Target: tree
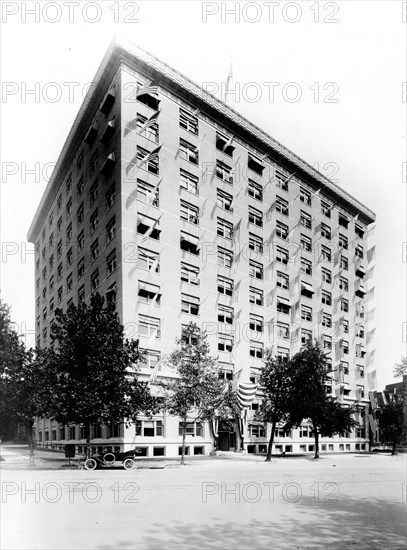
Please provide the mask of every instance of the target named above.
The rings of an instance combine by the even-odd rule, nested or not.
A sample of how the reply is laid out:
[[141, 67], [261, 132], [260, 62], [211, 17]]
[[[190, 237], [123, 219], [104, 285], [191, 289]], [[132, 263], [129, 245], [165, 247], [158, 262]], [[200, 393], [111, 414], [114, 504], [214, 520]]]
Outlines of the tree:
[[319, 435], [328, 436], [350, 430], [356, 423], [352, 417], [356, 410], [352, 407], [345, 407], [326, 394], [326, 384], [332, 380], [328, 375], [329, 367], [326, 356], [318, 343], [308, 342], [289, 362], [292, 383], [289, 408], [289, 424], [293, 426], [299, 426], [304, 419], [310, 419], [312, 424], [315, 443], [315, 459], [319, 458]]
[[32, 429], [33, 417], [38, 409], [38, 398], [43, 382], [33, 367], [31, 351], [26, 349], [13, 325], [10, 316], [10, 309], [4, 302], [0, 301], [0, 432], [0, 438], [5, 439], [10, 439], [16, 436], [17, 425], [21, 424], [25, 425], [28, 444], [32, 442]]
[[70, 422], [85, 424], [88, 453], [90, 453], [90, 428], [92, 424], [128, 421], [135, 421], [140, 412], [153, 412], [156, 408], [156, 400], [151, 396], [146, 382], [140, 382], [135, 367], [141, 356], [137, 341], [125, 339], [124, 329], [112, 304], [104, 308], [104, 300], [98, 293], [91, 297], [89, 305], [83, 302], [76, 306], [71, 304], [66, 313], [59, 309], [55, 310], [55, 320], [51, 328], [51, 348], [38, 351], [36, 362], [38, 368], [45, 372], [48, 385], [48, 398], [42, 401], [42, 413], [66, 426]]
[[378, 422], [381, 436], [383, 440], [392, 444], [392, 455], [396, 454], [397, 445], [401, 440], [406, 422], [404, 406], [404, 402], [400, 394], [388, 395], [388, 403], [375, 410], [375, 416]]
[[177, 347], [169, 356], [169, 363], [177, 368], [179, 377], [174, 380], [160, 383], [164, 393], [165, 409], [172, 415], [177, 416], [181, 419], [182, 435], [182, 442], [181, 465], [185, 464], [185, 454], [186, 432], [189, 424], [205, 420], [212, 420], [227, 417], [227, 405], [229, 398], [233, 399], [224, 381], [219, 379], [219, 371], [216, 360], [209, 355], [210, 350], [206, 334], [195, 323], [191, 323], [182, 329], [181, 337], [176, 341]]
[[269, 348], [265, 354], [264, 366], [261, 372], [260, 379], [260, 385], [264, 392], [264, 397], [259, 410], [256, 416], [260, 421], [271, 423], [272, 427], [268, 447], [266, 461], [270, 461], [271, 458], [276, 426], [279, 423], [288, 419], [288, 409], [290, 401], [291, 382], [290, 375], [290, 366], [289, 362], [282, 358], [273, 358], [272, 352]]
[[402, 357], [401, 359], [401, 363], [396, 364], [393, 369], [393, 373], [394, 377], [398, 377], [402, 376], [407, 375], [407, 357]]

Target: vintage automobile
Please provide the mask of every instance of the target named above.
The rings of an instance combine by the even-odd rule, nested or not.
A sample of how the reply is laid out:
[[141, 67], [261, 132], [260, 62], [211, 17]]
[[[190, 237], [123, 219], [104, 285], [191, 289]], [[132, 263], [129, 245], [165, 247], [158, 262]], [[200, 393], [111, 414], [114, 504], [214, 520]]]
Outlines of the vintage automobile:
[[137, 448], [129, 451], [123, 452], [110, 452], [110, 451], [100, 454], [96, 454], [86, 458], [84, 462], [84, 468], [88, 470], [94, 470], [101, 467], [111, 467], [122, 466], [124, 469], [129, 470], [135, 467], [135, 463], [137, 455], [139, 454]]

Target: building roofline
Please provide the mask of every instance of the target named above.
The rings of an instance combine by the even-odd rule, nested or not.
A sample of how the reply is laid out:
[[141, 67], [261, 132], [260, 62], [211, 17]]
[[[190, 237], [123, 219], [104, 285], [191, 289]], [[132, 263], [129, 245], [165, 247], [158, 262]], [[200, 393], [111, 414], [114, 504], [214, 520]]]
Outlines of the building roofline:
[[329, 198], [335, 197], [337, 203], [349, 206], [354, 210], [355, 214], [360, 214], [366, 223], [371, 223], [375, 221], [376, 217], [375, 213], [350, 194], [338, 186], [293, 152], [243, 116], [185, 76], [174, 69], [147, 51], [132, 43], [120, 37], [115, 37], [108, 48], [92, 82], [95, 84], [81, 106], [62, 149], [28, 232], [28, 241], [33, 242], [38, 234], [42, 211], [52, 202], [54, 196], [51, 192], [65, 163], [66, 157], [72, 146], [78, 132], [93, 115], [93, 109], [97, 99], [102, 99], [106, 84], [117, 69], [121, 62], [131, 66], [135, 61], [139, 64], [138, 69], [142, 69], [152, 77], [166, 83], [170, 89], [178, 88], [189, 95], [191, 102], [200, 106], [225, 122], [227, 126], [236, 129], [256, 142], [257, 149], [261, 149], [261, 153], [271, 158], [280, 158], [301, 172], [312, 184], [328, 193]]

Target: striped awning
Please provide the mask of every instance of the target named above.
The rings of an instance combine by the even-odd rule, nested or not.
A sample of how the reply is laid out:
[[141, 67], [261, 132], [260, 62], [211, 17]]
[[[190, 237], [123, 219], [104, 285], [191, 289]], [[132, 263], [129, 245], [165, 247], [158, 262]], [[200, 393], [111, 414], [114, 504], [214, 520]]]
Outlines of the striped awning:
[[251, 383], [243, 383], [239, 384], [237, 397], [238, 403], [240, 410], [243, 410], [249, 407], [253, 401], [255, 397], [256, 392], [258, 385]]

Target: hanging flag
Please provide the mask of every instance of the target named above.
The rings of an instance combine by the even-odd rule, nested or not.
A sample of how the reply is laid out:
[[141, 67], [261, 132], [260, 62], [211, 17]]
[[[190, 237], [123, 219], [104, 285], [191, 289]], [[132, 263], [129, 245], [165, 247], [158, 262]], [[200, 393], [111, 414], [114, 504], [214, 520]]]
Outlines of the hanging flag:
[[161, 357], [160, 359], [156, 364], [150, 375], [149, 382], [150, 384], [154, 384], [156, 381], [158, 375], [158, 371], [160, 370], [162, 362], [163, 359]]
[[314, 197], [319, 196], [319, 195], [321, 191], [321, 189], [318, 189], [317, 191], [311, 194], [311, 197]]
[[156, 124], [158, 117], [161, 112], [161, 109], [156, 112], [148, 119], [146, 121], [142, 126], [138, 132], [140, 134], [147, 129], [155, 124]]
[[143, 237], [143, 241], [145, 241], [151, 234], [157, 226], [159, 223], [162, 213], [154, 222], [149, 228], [147, 232], [145, 233]]
[[161, 181], [162, 183], [162, 178], [160, 178], [160, 179], [153, 189], [149, 192], [149, 197], [147, 202], [148, 204], [152, 204], [157, 197], [156, 194], [157, 190], [158, 191]]
[[143, 95], [149, 94], [150, 95], [157, 95], [158, 91], [158, 84], [153, 81], [152, 80], [150, 84], [146, 84], [140, 88], [138, 90], [136, 96], [137, 98]]
[[257, 384], [249, 383], [240, 383], [238, 386], [238, 392], [237, 396], [238, 406], [241, 411], [248, 408], [254, 400], [255, 396], [258, 386]]
[[225, 144], [224, 149], [226, 149], [226, 148], [231, 146], [233, 142], [234, 138], [234, 136], [233, 134]]
[[371, 430], [374, 433], [372, 434], [376, 434], [377, 428], [377, 424], [375, 419], [373, 415], [371, 414], [369, 414], [368, 417]]
[[374, 245], [369, 249], [367, 251], [367, 262], [370, 263], [375, 259], [376, 255], [376, 245]]
[[366, 236], [368, 239], [372, 237], [374, 237], [373, 236], [375, 232], [376, 226], [376, 222], [372, 223], [367, 226], [367, 231]]
[[192, 116], [196, 116], [201, 112], [199, 108], [195, 109], [192, 113]]
[[371, 343], [373, 341], [376, 328], [374, 328], [367, 332], [366, 337], [366, 343], [367, 345]]
[[138, 166], [139, 168], [143, 166], [144, 164], [157, 157], [162, 145], [161, 145], [157, 147], [157, 148], [150, 152], [142, 158], [139, 165]]
[[369, 366], [373, 364], [374, 360], [375, 353], [375, 349], [366, 354], [366, 366]]

